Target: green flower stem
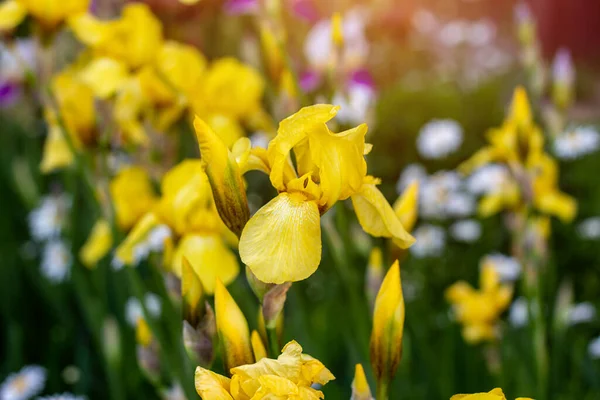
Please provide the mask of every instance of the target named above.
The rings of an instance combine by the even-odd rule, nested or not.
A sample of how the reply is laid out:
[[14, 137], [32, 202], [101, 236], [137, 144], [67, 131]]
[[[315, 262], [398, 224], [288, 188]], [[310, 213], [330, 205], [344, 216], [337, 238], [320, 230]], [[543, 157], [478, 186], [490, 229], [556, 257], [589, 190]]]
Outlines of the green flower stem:
[[280, 353], [280, 346], [275, 322], [272, 324], [267, 324], [265, 327], [267, 336], [268, 348], [270, 358], [277, 358]]
[[388, 400], [389, 396], [388, 397], [389, 387], [389, 383], [383, 379], [381, 381], [377, 382], [376, 399], [377, 400]]

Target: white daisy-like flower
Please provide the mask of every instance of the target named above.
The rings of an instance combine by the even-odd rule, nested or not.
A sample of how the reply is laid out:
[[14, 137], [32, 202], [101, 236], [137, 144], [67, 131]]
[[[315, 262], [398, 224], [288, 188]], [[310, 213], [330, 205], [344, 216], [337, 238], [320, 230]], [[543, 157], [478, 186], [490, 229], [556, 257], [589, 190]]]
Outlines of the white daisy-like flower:
[[131, 326], [135, 327], [141, 317], [142, 319], [144, 314], [143, 310], [142, 305], [139, 300], [135, 297], [130, 297], [127, 301], [125, 305], [125, 316], [127, 323]]
[[498, 274], [501, 281], [504, 282], [512, 282], [519, 278], [521, 271], [521, 265], [515, 258], [498, 253], [495, 253], [484, 256], [480, 262], [480, 269], [488, 265], [493, 267]]
[[156, 318], [160, 316], [162, 308], [162, 302], [160, 296], [154, 293], [149, 293], [145, 294], [144, 301], [145, 305], [148, 312], [152, 317]]
[[475, 21], [470, 24], [466, 33], [466, 39], [469, 44], [473, 46], [486, 46], [490, 44], [494, 40], [496, 33], [496, 28], [493, 22], [486, 19], [480, 19], [482, 20]]
[[367, 119], [369, 111], [372, 107], [375, 101], [375, 93], [372, 88], [370, 88], [364, 85], [353, 85], [348, 88], [348, 92], [346, 96], [339, 92], [334, 95], [332, 99], [332, 103], [341, 107], [336, 117], [340, 122], [350, 124], [358, 124], [362, 123]]
[[509, 315], [509, 320], [512, 326], [518, 328], [522, 327], [526, 325], [529, 319], [528, 315], [529, 315], [527, 300], [523, 297], [519, 297], [513, 302], [510, 308]]
[[85, 396], [79, 396], [74, 394], [68, 393], [63, 393], [61, 394], [56, 394], [48, 396], [40, 397], [37, 398], [37, 400], [85, 400]]
[[461, 177], [455, 171], [438, 171], [427, 179], [421, 182], [419, 200], [419, 205], [420, 213], [424, 218], [445, 219], [443, 218], [454, 217], [463, 218], [470, 215], [474, 212], [476, 204], [474, 198], [469, 194], [462, 190], [463, 185]]
[[46, 371], [43, 367], [35, 365], [31, 365], [23, 367], [19, 372], [9, 375], [0, 387], [0, 400], [23, 400], [31, 398], [41, 392], [45, 384], [46, 378]]
[[422, 165], [418, 164], [408, 164], [404, 169], [396, 184], [396, 190], [399, 195], [403, 193], [404, 191], [411, 183], [416, 181], [420, 184], [426, 180], [428, 176], [426, 169]]
[[496, 193], [511, 182], [511, 176], [507, 167], [500, 164], [488, 164], [476, 170], [467, 178], [466, 183], [467, 190], [476, 195], [482, 195]]
[[557, 157], [564, 160], [573, 160], [597, 151], [600, 147], [600, 134], [594, 127], [588, 126], [581, 126], [560, 135], [554, 140], [554, 151]]
[[449, 47], [455, 47], [460, 45], [468, 38], [469, 32], [469, 23], [464, 20], [454, 20], [447, 23], [440, 29], [439, 34], [439, 40], [444, 46]]
[[150, 251], [154, 251], [158, 252], [163, 250], [165, 240], [173, 236], [172, 230], [166, 225], [162, 224], [152, 229], [152, 230], [148, 235], [146, 242], [148, 247]]
[[42, 252], [41, 271], [44, 276], [51, 281], [56, 283], [64, 281], [69, 275], [72, 262], [72, 256], [69, 248], [61, 239], [53, 239], [45, 244]]
[[417, 138], [417, 148], [421, 156], [428, 159], [439, 159], [445, 157], [454, 152], [459, 148], [463, 140], [463, 130], [460, 124], [454, 120], [446, 119], [434, 120], [429, 122], [422, 127]]
[[35, 209], [29, 214], [28, 219], [31, 234], [34, 239], [38, 241], [46, 240], [58, 236], [61, 230], [71, 203], [69, 196], [64, 195], [52, 195], [44, 197], [41, 202], [40, 206]]
[[445, 232], [442, 228], [433, 225], [426, 224], [419, 226], [413, 233], [414, 238], [415, 236], [416, 242], [410, 248], [411, 253], [417, 258], [434, 257], [441, 255], [445, 247], [445, 243], [446, 239]]
[[593, 304], [589, 302], [582, 302], [571, 306], [567, 313], [567, 321], [569, 325], [574, 325], [582, 323], [590, 322], [594, 320], [596, 316], [596, 310]]
[[600, 336], [598, 336], [589, 343], [588, 348], [588, 354], [594, 359], [600, 359]]
[[585, 239], [600, 239], [600, 216], [592, 217], [585, 220], [578, 225], [577, 230], [580, 236]]
[[478, 240], [481, 236], [482, 231], [481, 224], [477, 220], [471, 219], [464, 220], [458, 221], [451, 225], [449, 229], [451, 236], [456, 240], [462, 242], [468, 243], [472, 243]]

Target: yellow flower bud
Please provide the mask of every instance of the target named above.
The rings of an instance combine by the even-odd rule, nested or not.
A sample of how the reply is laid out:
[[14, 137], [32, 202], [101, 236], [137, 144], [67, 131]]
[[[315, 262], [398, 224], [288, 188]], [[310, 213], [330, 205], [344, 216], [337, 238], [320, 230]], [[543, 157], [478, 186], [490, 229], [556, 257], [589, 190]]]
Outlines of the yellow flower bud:
[[340, 12], [335, 12], [332, 16], [331, 22], [332, 36], [332, 40], [335, 46], [342, 47], [344, 43], [343, 24], [342, 18]]
[[509, 120], [514, 123], [519, 127], [526, 129], [530, 127], [533, 123], [533, 117], [530, 106], [526, 90], [520, 86], [515, 89], [513, 96], [512, 103], [511, 101]]
[[418, 204], [419, 186], [417, 181], [411, 183], [396, 201], [393, 206], [394, 211], [407, 232], [410, 232], [414, 226], [418, 216]]
[[195, 117], [194, 126], [201, 154], [209, 180], [218, 212], [226, 226], [239, 237], [249, 218], [249, 211], [244, 184], [241, 173], [233, 155], [221, 140], [201, 118]]
[[203, 313], [203, 303], [204, 291], [201, 282], [194, 269], [187, 258], [183, 255], [182, 262], [181, 289], [181, 293], [183, 301], [183, 318], [194, 326]]
[[105, 220], [103, 219], [96, 222], [87, 240], [81, 249], [79, 255], [82, 262], [87, 268], [93, 268], [111, 249], [113, 242], [112, 234], [110, 224]]
[[351, 400], [373, 400], [366, 376], [363, 368], [361, 364], [356, 364], [355, 370], [355, 374], [354, 379], [352, 383], [352, 393]]
[[250, 341], [250, 334], [247, 322], [242, 312], [221, 281], [217, 279], [215, 294], [215, 308], [217, 331], [223, 347], [225, 368], [228, 371], [236, 366], [253, 363], [253, 359]]
[[405, 313], [404, 302], [401, 286], [399, 262], [396, 260], [387, 273], [384, 279], [376, 299], [373, 320], [373, 328], [370, 343], [371, 362], [380, 388], [388, 385], [395, 373], [401, 358], [403, 331]]
[[267, 352], [261, 337], [260, 337], [259, 333], [255, 330], [253, 330], [251, 336], [251, 343], [255, 361], [259, 361], [260, 360], [267, 357]]

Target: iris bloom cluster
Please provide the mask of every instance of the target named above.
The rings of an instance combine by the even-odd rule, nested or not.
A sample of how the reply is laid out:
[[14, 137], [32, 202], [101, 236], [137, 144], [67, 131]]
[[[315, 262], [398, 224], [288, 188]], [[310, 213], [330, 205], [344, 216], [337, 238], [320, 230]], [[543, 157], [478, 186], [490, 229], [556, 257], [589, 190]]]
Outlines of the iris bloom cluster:
[[[321, 260], [321, 239], [320, 216], [327, 212], [336, 202], [351, 198], [358, 220], [366, 232], [377, 237], [393, 238], [400, 247], [409, 247], [414, 241], [377, 186], [379, 180], [367, 174], [367, 166], [364, 156], [372, 148], [364, 142], [367, 126], [363, 124], [338, 134], [331, 132], [326, 123], [335, 117], [339, 107], [323, 104], [304, 108], [281, 122], [276, 136], [269, 144], [267, 149], [253, 149], [241, 142], [233, 148], [241, 154], [236, 159], [206, 123], [197, 118], [195, 124], [199, 144], [220, 213], [230, 228], [240, 235], [239, 248], [241, 258], [259, 280], [268, 283], [281, 283], [306, 279], [315, 272]], [[271, 184], [278, 192], [277, 196], [261, 208], [248, 220], [243, 216], [247, 211], [247, 204], [240, 179], [241, 171], [257, 169], [269, 175]], [[292, 163], [292, 153], [297, 164]]]

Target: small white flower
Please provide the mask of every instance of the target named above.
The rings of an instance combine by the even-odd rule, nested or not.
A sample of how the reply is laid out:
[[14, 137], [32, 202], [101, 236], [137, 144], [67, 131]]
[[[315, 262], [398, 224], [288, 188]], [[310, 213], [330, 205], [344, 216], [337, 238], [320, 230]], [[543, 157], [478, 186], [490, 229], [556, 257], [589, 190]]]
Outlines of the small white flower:
[[425, 169], [422, 165], [418, 164], [410, 164], [404, 168], [404, 169], [396, 184], [396, 190], [399, 195], [403, 193], [406, 188], [414, 181], [421, 183], [427, 179], [427, 173]]
[[420, 214], [425, 218], [443, 219], [449, 217], [465, 217], [472, 214], [475, 209], [475, 201], [472, 196], [462, 191], [462, 181], [459, 175], [453, 171], [439, 171], [427, 179], [421, 182], [419, 200]]
[[436, 16], [432, 12], [423, 9], [419, 9], [414, 13], [412, 17], [411, 22], [416, 31], [422, 34], [426, 34], [431, 33], [437, 28], [438, 22]]
[[162, 392], [161, 397], [164, 400], [186, 400], [186, 397], [181, 386], [179, 384], [175, 384]]
[[425, 124], [421, 129], [417, 141], [417, 148], [421, 156], [428, 159], [439, 159], [445, 157], [454, 152], [459, 148], [462, 143], [463, 137], [463, 128], [454, 120], [445, 119], [443, 120], [434, 120]]
[[336, 93], [332, 99], [332, 103], [341, 107], [336, 117], [340, 122], [350, 124], [359, 124], [365, 122], [367, 119], [368, 113], [375, 101], [375, 94], [372, 89], [364, 85], [353, 85], [348, 88], [348, 93], [347, 97], [340, 93]]
[[416, 240], [416, 242], [410, 248], [411, 253], [418, 258], [433, 257], [441, 255], [445, 246], [445, 232], [442, 228], [432, 225], [426, 224], [418, 227], [413, 234]]
[[577, 230], [580, 236], [585, 239], [600, 239], [600, 216], [592, 217], [585, 220], [578, 225]]
[[521, 265], [515, 258], [497, 253], [495, 253], [484, 256], [480, 262], [480, 267], [482, 268], [487, 265], [492, 266], [498, 274], [501, 281], [504, 282], [512, 282], [519, 278], [521, 271]]
[[156, 318], [160, 316], [162, 308], [161, 298], [157, 295], [153, 293], [146, 293], [144, 300], [145, 305], [148, 312], [152, 317]]
[[483, 20], [476, 21], [470, 24], [468, 28], [466, 40], [473, 46], [487, 46], [494, 40], [496, 32], [496, 27], [492, 22], [488, 20], [482, 19]]
[[600, 336], [598, 336], [598, 337], [594, 339], [589, 343], [588, 348], [588, 352], [590, 356], [594, 359], [600, 359]]
[[595, 308], [592, 303], [588, 302], [583, 302], [571, 306], [567, 313], [567, 321], [569, 325], [573, 325], [581, 323], [589, 322], [594, 320], [596, 316], [596, 312]]
[[43, 250], [41, 264], [41, 268], [42, 274], [52, 282], [63, 282], [69, 275], [72, 262], [72, 257], [70, 251], [64, 242], [59, 239], [53, 239], [45, 244]]
[[23, 400], [28, 399], [36, 395], [42, 391], [46, 380], [46, 371], [43, 367], [34, 365], [26, 366], [16, 373], [9, 375], [0, 387], [0, 400]]
[[522, 297], [518, 297], [513, 303], [510, 309], [509, 314], [509, 320], [512, 325], [517, 328], [525, 326], [527, 323], [529, 318], [528, 316], [529, 314], [527, 300]]
[[268, 134], [262, 131], [258, 131], [254, 133], [250, 136], [250, 138], [251, 144], [253, 148], [259, 147], [262, 148], [267, 149], [271, 138]]
[[165, 240], [172, 237], [172, 231], [167, 225], [161, 224], [156, 227], [150, 232], [146, 241], [150, 251], [154, 251], [158, 252], [163, 250]]
[[573, 160], [597, 151], [600, 146], [600, 134], [594, 127], [588, 126], [581, 126], [567, 132], [563, 133], [556, 138], [554, 142], [554, 152], [559, 159], [568, 160]]
[[141, 304], [139, 300], [135, 297], [130, 297], [127, 301], [125, 305], [125, 315], [127, 323], [134, 328], [136, 326], [140, 318], [143, 318], [144, 312]]
[[455, 222], [454, 224], [450, 226], [450, 233], [454, 239], [461, 242], [470, 243], [477, 241], [480, 238], [482, 230], [481, 225], [478, 221], [472, 219], [468, 219]]
[[30, 39], [18, 39], [10, 46], [6, 46], [0, 43], [0, 79], [11, 82], [21, 82], [25, 80], [27, 72], [35, 70], [37, 49], [35, 41]]
[[63, 394], [58, 394], [47, 396], [42, 397], [38, 397], [37, 400], [85, 400], [85, 396], [79, 396], [69, 393], [61, 393]]
[[43, 198], [39, 207], [35, 209], [29, 214], [28, 219], [31, 234], [34, 239], [38, 241], [47, 240], [58, 235], [61, 230], [71, 203], [70, 199], [65, 195], [51, 195]]
[[469, 22], [462, 20], [455, 20], [447, 23], [442, 27], [439, 33], [439, 39], [442, 44], [447, 47], [455, 47], [461, 45], [467, 38], [469, 34]]
[[504, 165], [496, 164], [488, 164], [474, 171], [469, 177], [466, 182], [467, 189], [472, 193], [476, 195], [482, 195], [496, 193], [508, 184], [511, 180], [510, 172]]
[[476, 203], [474, 198], [469, 194], [461, 192], [454, 192], [449, 194], [445, 206], [446, 210], [446, 214], [450, 217], [454, 217], [461, 218], [469, 216], [473, 214], [476, 207]]

